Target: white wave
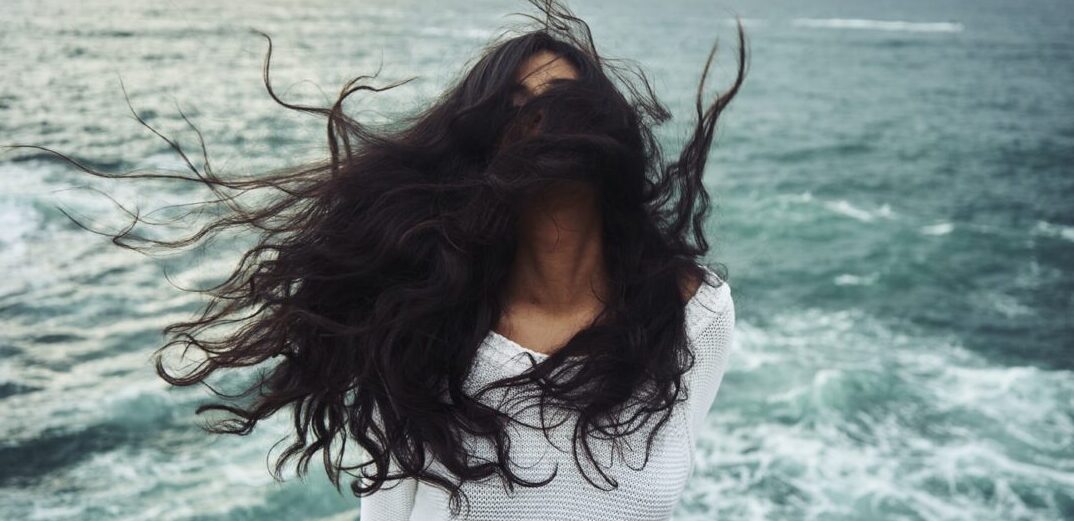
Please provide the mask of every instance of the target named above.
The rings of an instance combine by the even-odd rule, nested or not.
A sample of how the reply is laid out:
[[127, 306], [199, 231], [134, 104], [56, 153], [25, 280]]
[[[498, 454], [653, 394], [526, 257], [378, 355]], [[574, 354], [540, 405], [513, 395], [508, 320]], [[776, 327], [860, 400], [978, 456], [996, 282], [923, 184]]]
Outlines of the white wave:
[[[1074, 484], [1074, 456], [1066, 450], [1074, 434], [1074, 419], [1066, 414], [1074, 388], [1071, 371], [999, 366], [947, 339], [909, 335], [859, 311], [794, 310], [768, 316], [762, 329], [742, 320], [737, 328], [740, 350], [733, 355], [726, 378], [699, 440], [695, 476], [688, 484], [686, 494], [693, 504], [710, 505], [705, 510], [680, 509], [675, 519], [766, 519], [883, 518], [883, 512], [906, 512], [908, 517], [953, 520], [1051, 518], [1059, 516], [1057, 503], [1037, 504], [1014, 491], [1031, 489], [1044, 498], [1061, 498]], [[758, 357], [783, 359], [778, 363], [750, 364]], [[982, 500], [982, 490], [992, 491], [996, 501]]]
[[839, 200], [837, 201], [827, 201], [823, 203], [825, 207], [832, 211], [855, 219], [864, 222], [870, 222], [878, 218], [892, 218], [894, 213], [888, 204], [884, 204], [880, 207], [871, 211], [856, 206], [845, 200]]
[[827, 200], [814, 196], [809, 190], [795, 194], [780, 194], [775, 197], [783, 204], [818, 203], [829, 210], [842, 215], [864, 222], [870, 222], [880, 218], [890, 219], [895, 217], [896, 213], [889, 204], [885, 203], [873, 209], [866, 209], [856, 205], [844, 199], [834, 200]]
[[20, 247], [20, 253], [24, 248], [21, 243], [35, 231], [42, 227], [42, 219], [40, 215], [31, 205], [21, 201], [16, 202], [10, 201], [0, 201], [0, 243], [8, 247]]
[[136, 169], [140, 170], [144, 169], [151, 170], [163, 170], [178, 171], [183, 173], [183, 175], [190, 175], [186, 164], [179, 155], [172, 153], [165, 154], [159, 153], [145, 158], [139, 161], [136, 165]]
[[26, 238], [43, 227], [43, 216], [35, 210], [31, 202], [45, 192], [47, 185], [39, 180], [44, 176], [44, 172], [25, 168], [9, 163], [2, 163], [0, 167], [0, 192], [4, 197], [0, 199], [0, 245], [7, 247], [20, 245]]
[[[17, 490], [9, 496], [0, 488], [0, 504], [4, 505], [3, 515], [13, 512], [26, 514], [9, 518], [48, 521], [91, 519], [91, 512], [108, 508], [108, 518], [118, 521], [214, 519], [250, 518], [252, 513], [278, 507], [280, 497], [304, 497], [314, 506], [306, 518], [321, 521], [335, 521], [344, 517], [348, 511], [352, 520], [358, 508], [358, 499], [336, 492], [318, 464], [311, 465], [310, 474], [304, 479], [298, 479], [291, 468], [284, 473], [285, 483], [276, 483], [267, 466], [266, 453], [273, 443], [289, 433], [290, 425], [284, 414], [265, 421], [248, 437], [213, 437], [195, 428], [166, 432], [191, 446], [168, 447], [167, 443], [148, 442], [95, 453], [74, 465], [57, 470], [51, 479], [58, 483], [79, 483], [77, 501], [73, 502], [70, 494], [30, 494]], [[182, 408], [183, 414], [192, 414], [193, 402]]]
[[840, 274], [834, 278], [834, 283], [839, 286], [858, 285], [870, 285], [874, 283], [878, 280], [878, 274], [872, 272], [871, 274], [862, 276], [861, 275], [845, 274]]
[[920, 233], [924, 235], [938, 236], [947, 235], [954, 229], [954, 224], [947, 222], [941, 222], [935, 224], [923, 226], [919, 229]]
[[1034, 231], [1042, 235], [1060, 238], [1070, 241], [1074, 241], [1074, 226], [1061, 225], [1047, 222], [1045, 221], [1037, 221]]
[[1000, 292], [990, 291], [977, 296], [983, 302], [991, 304], [992, 308], [1000, 312], [1005, 316], [1009, 318], [1022, 317], [1028, 317], [1034, 315], [1034, 309], [1024, 304], [1015, 297]]
[[803, 27], [845, 29], [857, 29], [912, 32], [960, 32], [964, 29], [962, 23], [952, 22], [917, 22], [886, 20], [832, 18], [819, 19], [811, 18], [798, 18], [791, 21], [793, 25]]

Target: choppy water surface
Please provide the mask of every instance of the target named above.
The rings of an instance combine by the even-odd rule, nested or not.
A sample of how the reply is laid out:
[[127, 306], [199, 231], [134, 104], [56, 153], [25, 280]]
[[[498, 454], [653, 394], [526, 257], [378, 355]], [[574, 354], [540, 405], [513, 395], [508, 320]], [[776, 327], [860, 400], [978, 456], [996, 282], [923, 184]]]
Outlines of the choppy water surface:
[[[662, 133], [672, 147], [686, 134], [694, 91], [708, 47], [718, 35], [722, 46], [712, 92], [730, 79], [734, 38], [728, 6], [744, 18], [753, 52], [748, 82], [720, 124], [708, 179], [716, 206], [711, 224], [715, 258], [728, 264], [738, 307], [740, 342], [700, 443], [700, 463], [675, 519], [973, 520], [1074, 519], [1074, 212], [1074, 7], [1067, 1], [838, 2], [713, 4], [709, 2], [608, 2], [577, 3], [603, 52], [640, 61], [678, 117]], [[168, 285], [161, 270], [188, 287], [226, 272], [227, 251], [200, 260], [150, 259], [118, 249], [67, 221], [58, 205], [105, 229], [117, 230], [125, 217], [101, 195], [78, 186], [98, 187], [143, 210], [208, 196], [166, 184], [108, 184], [35, 153], [0, 155], [0, 373], [0, 518], [15, 520], [124, 520], [355, 519], [358, 500], [335, 492], [321, 474], [275, 484], [267, 473], [265, 451], [287, 430], [284, 421], [267, 425], [250, 438], [210, 437], [199, 431], [191, 410], [207, 396], [202, 389], [171, 390], [155, 377], [148, 362], [163, 327], [198, 310], [199, 300]], [[523, 2], [235, 2], [212, 8], [202, 1], [39, 1], [8, 0], [0, 24], [0, 141], [49, 145], [104, 169], [181, 168], [165, 145], [130, 118], [118, 84], [121, 76], [141, 117], [192, 148], [196, 143], [174, 108], [177, 103], [204, 131], [217, 169], [240, 172], [284, 166], [325, 154], [322, 124], [273, 105], [259, 81], [265, 41], [246, 29], [254, 27], [274, 36], [274, 83], [290, 100], [325, 103], [349, 77], [374, 72], [383, 60], [383, 79], [421, 78], [383, 95], [357, 99], [348, 109], [371, 122], [433, 98]]]

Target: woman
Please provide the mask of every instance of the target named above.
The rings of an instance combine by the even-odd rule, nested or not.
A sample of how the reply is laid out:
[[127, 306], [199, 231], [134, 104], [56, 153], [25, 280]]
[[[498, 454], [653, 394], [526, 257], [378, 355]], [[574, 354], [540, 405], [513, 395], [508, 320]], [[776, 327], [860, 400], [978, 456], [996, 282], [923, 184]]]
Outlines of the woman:
[[[294, 460], [302, 473], [318, 455], [336, 486], [348, 474], [364, 520], [507, 519], [668, 519], [692, 470], [694, 441], [721, 382], [734, 332], [734, 307], [726, 276], [699, 264], [709, 250], [703, 228], [710, 200], [701, 181], [717, 118], [743, 82], [746, 58], [741, 25], [738, 75], [731, 89], [704, 108], [701, 94], [715, 48], [709, 54], [697, 95], [697, 124], [678, 158], [666, 164], [651, 129], [671, 118], [641, 73], [598, 55], [585, 23], [555, 2], [534, 2], [545, 14], [541, 26], [489, 46], [467, 73], [429, 108], [378, 131], [343, 114], [343, 101], [356, 92], [385, 90], [354, 79], [330, 109], [295, 105], [278, 99], [269, 82], [271, 39], [263, 73], [268, 93], [285, 107], [326, 117], [330, 157], [322, 163], [245, 178], [224, 178], [212, 171], [202, 142], [203, 169], [197, 168], [177, 143], [165, 138], [195, 175], [101, 173], [68, 159], [90, 174], [107, 177], [175, 179], [207, 186], [217, 198], [201, 204], [222, 215], [184, 239], [169, 241], [133, 236], [130, 228], [112, 236], [115, 244], [138, 250], [185, 247], [229, 230], [253, 230], [259, 238], [227, 280], [204, 291], [213, 297], [198, 319], [166, 327], [170, 340], [157, 354], [157, 373], [174, 385], [206, 384], [223, 369], [260, 367], [244, 393], [198, 408], [227, 415], [209, 427], [215, 432], [247, 434], [262, 420], [287, 407], [293, 412], [294, 437], [276, 463], [277, 473]], [[243, 204], [239, 196], [266, 188], [273, 196], [257, 205]], [[199, 355], [180, 369], [169, 368], [168, 355]]]

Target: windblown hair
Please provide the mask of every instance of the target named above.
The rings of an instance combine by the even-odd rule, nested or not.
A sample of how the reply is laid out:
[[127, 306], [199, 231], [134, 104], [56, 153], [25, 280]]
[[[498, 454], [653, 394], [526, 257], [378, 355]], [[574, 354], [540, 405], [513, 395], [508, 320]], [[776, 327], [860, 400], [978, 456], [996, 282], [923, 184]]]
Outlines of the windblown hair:
[[[615, 439], [650, 421], [663, 426], [684, 394], [682, 378], [693, 362], [686, 338], [683, 279], [702, 276], [700, 265], [710, 249], [703, 230], [710, 204], [702, 179], [717, 119], [742, 84], [746, 68], [745, 35], [738, 23], [738, 75], [728, 91], [703, 104], [705, 80], [718, 45], [712, 46], [696, 93], [696, 123], [677, 158], [667, 162], [652, 129], [672, 118], [640, 69], [598, 55], [586, 23], [555, 1], [529, 0], [545, 14], [536, 27], [489, 44], [474, 65], [434, 103], [380, 130], [344, 115], [343, 102], [357, 92], [380, 92], [402, 84], [374, 87], [369, 75], [348, 81], [331, 108], [298, 105], [279, 99], [269, 80], [272, 40], [264, 62], [264, 82], [270, 96], [283, 107], [326, 118], [330, 158], [311, 164], [246, 177], [217, 175], [210, 166], [200, 131], [179, 111], [199, 138], [204, 161], [200, 170], [176, 142], [158, 133], [135, 113], [136, 119], [170, 144], [194, 175], [103, 173], [42, 146], [18, 145], [53, 152], [91, 175], [113, 178], [164, 178], [207, 186], [217, 197], [202, 203], [221, 215], [183, 239], [167, 241], [134, 236], [130, 228], [110, 236], [117, 246], [138, 250], [187, 247], [227, 230], [251, 231], [258, 238], [226, 281], [199, 291], [212, 296], [197, 319], [168, 325], [169, 340], [156, 354], [157, 373], [174, 386], [201, 384], [221, 370], [254, 366], [265, 368], [240, 396], [217, 392], [217, 400], [197, 409], [225, 414], [208, 427], [215, 432], [244, 435], [281, 408], [292, 410], [294, 433], [275, 465], [276, 476], [292, 461], [303, 474], [318, 453], [335, 486], [348, 474], [355, 495], [370, 494], [395, 479], [409, 476], [446, 489], [457, 512], [462, 482], [500, 475], [509, 486], [539, 486], [549, 481], [526, 481], [512, 470], [507, 429], [513, 418], [464, 390], [464, 384], [478, 349], [504, 308], [503, 289], [516, 248], [515, 224], [521, 202], [555, 183], [586, 183], [596, 188], [604, 225], [604, 248], [611, 287], [604, 313], [541, 364], [481, 390], [505, 389], [572, 414], [575, 462], [593, 461], [592, 439]], [[516, 108], [511, 102], [516, 72], [526, 58], [543, 49], [567, 59], [578, 71], [578, 80], [558, 82]], [[496, 461], [475, 460], [465, 449], [467, 436], [482, 436], [495, 446]], [[177, 371], [164, 361], [174, 351], [199, 354], [197, 362]], [[274, 194], [258, 207], [242, 206], [237, 196], [264, 189]], [[357, 443], [365, 457], [355, 464], [344, 460], [344, 449]], [[617, 486], [596, 464], [600, 478], [586, 478], [595, 486]], [[208, 335], [213, 329], [239, 324], [219, 339]], [[429, 462], [438, 461], [447, 472], [433, 470]], [[657, 429], [648, 436], [647, 455]]]

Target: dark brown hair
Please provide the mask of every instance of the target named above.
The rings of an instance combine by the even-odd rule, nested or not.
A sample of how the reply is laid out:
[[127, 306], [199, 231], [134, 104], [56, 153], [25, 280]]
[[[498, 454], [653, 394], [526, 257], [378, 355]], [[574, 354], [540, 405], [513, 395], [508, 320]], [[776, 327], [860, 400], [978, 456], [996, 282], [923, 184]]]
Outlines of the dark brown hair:
[[[375, 88], [367, 75], [348, 82], [332, 107], [300, 106], [278, 98], [270, 83], [271, 37], [264, 65], [264, 82], [270, 96], [284, 107], [326, 118], [330, 157], [319, 163], [246, 177], [216, 175], [201, 142], [203, 166], [200, 170], [177, 143], [158, 133], [181, 157], [193, 175], [153, 173], [115, 174], [100, 172], [43, 147], [65, 159], [92, 175], [117, 178], [164, 178], [207, 186], [217, 197], [191, 207], [220, 213], [218, 218], [185, 238], [168, 241], [135, 236], [129, 228], [111, 237], [116, 245], [137, 250], [188, 247], [226, 230], [249, 230], [259, 238], [227, 280], [201, 291], [212, 297], [197, 319], [167, 326], [168, 343], [158, 352], [157, 371], [166, 381], [182, 387], [205, 382], [218, 371], [246, 367], [264, 368], [244, 392], [201, 407], [197, 412], [222, 411], [226, 417], [209, 425], [215, 432], [247, 434], [262, 420], [287, 407], [293, 415], [294, 437], [277, 461], [277, 473], [295, 457], [302, 473], [318, 453], [337, 487], [342, 474], [366, 476], [350, 485], [356, 495], [374, 492], [395, 477], [414, 477], [451, 491], [453, 509], [458, 509], [461, 482], [499, 474], [509, 485], [540, 486], [513, 473], [505, 427], [513, 419], [463, 389], [478, 348], [502, 310], [501, 293], [514, 251], [517, 203], [548, 183], [566, 180], [593, 184], [599, 192], [611, 294], [604, 316], [539, 365], [484, 389], [512, 387], [523, 397], [573, 412], [575, 459], [591, 458], [590, 437], [622, 435], [638, 418], [624, 414], [627, 404], [641, 402], [642, 419], [664, 424], [682, 393], [682, 376], [693, 361], [685, 339], [683, 296], [680, 283], [686, 275], [700, 276], [699, 264], [710, 249], [703, 228], [710, 203], [702, 179], [718, 116], [742, 85], [747, 65], [745, 35], [738, 24], [738, 74], [729, 90], [705, 105], [702, 94], [717, 45], [708, 55], [697, 92], [695, 125], [679, 156], [666, 162], [652, 129], [671, 118], [640, 69], [598, 55], [587, 25], [557, 2], [530, 0], [545, 16], [531, 18], [538, 26], [490, 44], [466, 74], [428, 107], [378, 131], [347, 116], [341, 106], [353, 94], [379, 92], [407, 82]], [[580, 74], [577, 81], [560, 82], [516, 108], [510, 102], [516, 71], [526, 58], [543, 49], [568, 59]], [[497, 448], [498, 460], [474, 462], [465, 452], [464, 437], [485, 436]], [[201, 354], [197, 365], [171, 370], [163, 357], [175, 351]], [[261, 206], [240, 205], [238, 197], [257, 190], [272, 193]], [[343, 450], [358, 444], [367, 457], [355, 464], [344, 463]], [[540, 133], [519, 132], [540, 111]], [[431, 458], [443, 464], [448, 475], [428, 469]], [[596, 464], [602, 483], [616, 485]]]

